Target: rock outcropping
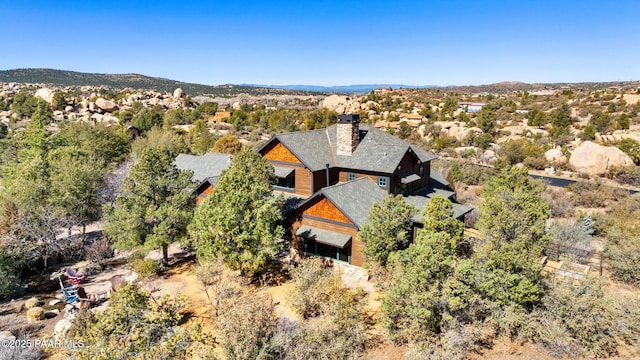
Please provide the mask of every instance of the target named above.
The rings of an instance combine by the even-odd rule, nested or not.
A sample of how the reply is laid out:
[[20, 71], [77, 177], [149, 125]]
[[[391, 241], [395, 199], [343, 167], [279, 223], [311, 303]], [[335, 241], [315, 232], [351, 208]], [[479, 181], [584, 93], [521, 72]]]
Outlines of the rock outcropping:
[[118, 109], [118, 105], [114, 102], [103, 98], [97, 98], [94, 104], [104, 111], [108, 112], [112, 112]]
[[51, 90], [47, 88], [40, 88], [35, 92], [34, 96], [40, 98], [44, 100], [50, 104], [52, 103], [53, 99], [54, 92]]
[[574, 150], [569, 160], [569, 165], [574, 171], [587, 174], [591, 176], [595, 176], [604, 175], [611, 166], [625, 166], [632, 165], [633, 161], [626, 153], [615, 147], [608, 147], [599, 145], [589, 141], [586, 141]]
[[550, 163], [554, 165], [560, 165], [566, 163], [567, 159], [560, 149], [555, 148], [549, 150], [545, 152], [545, 159]]

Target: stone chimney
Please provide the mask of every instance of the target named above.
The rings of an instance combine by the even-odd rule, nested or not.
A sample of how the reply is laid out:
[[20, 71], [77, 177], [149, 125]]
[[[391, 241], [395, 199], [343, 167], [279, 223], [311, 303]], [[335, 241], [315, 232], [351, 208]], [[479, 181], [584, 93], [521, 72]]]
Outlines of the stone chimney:
[[355, 114], [339, 114], [337, 121], [337, 155], [351, 155], [358, 145], [359, 141], [359, 124], [360, 122], [359, 115]]

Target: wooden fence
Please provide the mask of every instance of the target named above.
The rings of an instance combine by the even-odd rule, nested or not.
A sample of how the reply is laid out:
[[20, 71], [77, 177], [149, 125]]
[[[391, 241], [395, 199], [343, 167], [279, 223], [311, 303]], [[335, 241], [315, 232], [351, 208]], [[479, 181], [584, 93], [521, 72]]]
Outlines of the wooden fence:
[[550, 243], [544, 250], [545, 255], [551, 260], [558, 261], [561, 255], [565, 254], [574, 256], [577, 262], [584, 265], [588, 265], [602, 275], [603, 264], [604, 260], [604, 255], [602, 251], [591, 250], [553, 243]]

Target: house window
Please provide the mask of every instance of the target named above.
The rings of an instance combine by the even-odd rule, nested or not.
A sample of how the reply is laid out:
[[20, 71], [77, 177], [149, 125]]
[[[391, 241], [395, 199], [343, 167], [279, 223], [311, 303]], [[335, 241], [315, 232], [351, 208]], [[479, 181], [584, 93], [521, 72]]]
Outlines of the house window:
[[378, 185], [382, 188], [388, 188], [389, 184], [389, 177], [378, 177]]
[[351, 251], [351, 245], [346, 246], [342, 248], [335, 247], [317, 242], [311, 239], [304, 238], [304, 251], [311, 255], [323, 257], [348, 263], [350, 263]]
[[419, 173], [420, 177], [423, 177], [424, 175], [424, 167], [422, 164], [419, 169]]
[[350, 172], [348, 173], [347, 174], [347, 181], [351, 181], [356, 180], [356, 174], [351, 172]]
[[278, 177], [276, 178], [276, 182], [273, 187], [279, 189], [283, 190], [294, 191], [295, 189], [295, 172], [292, 172], [291, 174], [285, 177]]

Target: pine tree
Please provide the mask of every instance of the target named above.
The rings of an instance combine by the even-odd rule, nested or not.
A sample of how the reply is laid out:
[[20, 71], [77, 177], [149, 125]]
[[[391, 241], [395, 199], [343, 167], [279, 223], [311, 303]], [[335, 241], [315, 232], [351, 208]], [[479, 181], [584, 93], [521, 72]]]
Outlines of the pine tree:
[[246, 274], [251, 274], [265, 265], [280, 249], [279, 241], [285, 232], [279, 223], [281, 219], [281, 204], [273, 198], [270, 185], [274, 177], [273, 167], [258, 154], [249, 149], [244, 149], [233, 157], [231, 166], [223, 172], [214, 190], [204, 202], [198, 206], [192, 223], [189, 227], [189, 234], [200, 259], [209, 260], [221, 256], [226, 264], [233, 269], [239, 269]]
[[418, 211], [411, 205], [406, 203], [404, 199], [401, 195], [391, 195], [380, 204], [374, 204], [369, 214], [369, 223], [364, 225], [359, 233], [360, 239], [366, 244], [365, 253], [369, 261], [375, 262], [382, 266], [386, 266], [389, 255], [396, 251], [406, 249], [411, 242], [412, 234], [412, 216]]
[[170, 243], [183, 237], [186, 233], [186, 229], [193, 215], [195, 200], [189, 190], [193, 184], [190, 179], [192, 174], [188, 171], [179, 171], [173, 163], [174, 157], [170, 151], [159, 149], [148, 149], [143, 151], [139, 161], [133, 166], [129, 175], [125, 180], [121, 193], [116, 199], [115, 206], [111, 209], [107, 209], [107, 225], [104, 230], [114, 243], [114, 247], [127, 249], [142, 245], [151, 248], [158, 247], [162, 248], [164, 261], [168, 260], [167, 248]]

